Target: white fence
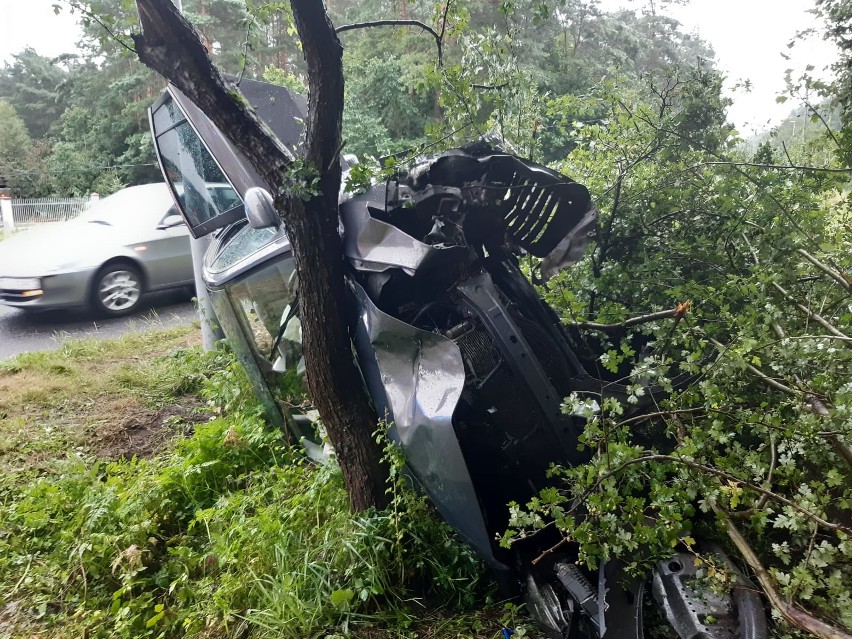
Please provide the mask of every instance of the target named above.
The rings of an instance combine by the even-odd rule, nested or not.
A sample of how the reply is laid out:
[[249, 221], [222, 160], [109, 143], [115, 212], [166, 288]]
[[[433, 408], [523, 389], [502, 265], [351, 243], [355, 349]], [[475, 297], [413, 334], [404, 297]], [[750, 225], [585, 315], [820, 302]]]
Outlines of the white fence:
[[36, 225], [59, 222], [74, 219], [86, 210], [91, 204], [99, 199], [98, 194], [94, 193], [89, 198], [56, 198], [14, 199], [6, 197], [0, 197], [0, 209], [2, 209], [2, 229], [8, 232], [32, 227]]

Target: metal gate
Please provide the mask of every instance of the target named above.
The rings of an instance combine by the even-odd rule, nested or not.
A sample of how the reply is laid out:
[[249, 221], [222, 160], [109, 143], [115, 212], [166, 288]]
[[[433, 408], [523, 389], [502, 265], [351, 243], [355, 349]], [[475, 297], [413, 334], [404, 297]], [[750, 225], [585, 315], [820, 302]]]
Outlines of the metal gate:
[[74, 219], [87, 210], [90, 205], [99, 199], [96, 193], [90, 197], [82, 198], [67, 198], [59, 197], [16, 199], [3, 199], [0, 203], [3, 209], [3, 228], [7, 231], [20, 230], [38, 225], [54, 223]]

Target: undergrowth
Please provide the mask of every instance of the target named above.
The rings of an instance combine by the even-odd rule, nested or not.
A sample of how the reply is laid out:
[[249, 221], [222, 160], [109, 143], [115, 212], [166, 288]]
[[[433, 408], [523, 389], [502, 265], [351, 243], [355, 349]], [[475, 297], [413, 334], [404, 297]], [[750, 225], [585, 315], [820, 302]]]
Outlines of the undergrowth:
[[[87, 382], [103, 402], [112, 394], [140, 394], [140, 405], [168, 404], [167, 395], [197, 407], [204, 419], [192, 423], [191, 433], [179, 430], [157, 455], [104, 457], [95, 446], [71, 450], [48, 448], [35, 470], [21, 464], [0, 466], [0, 637], [304, 637], [344, 635], [379, 637], [420, 636], [499, 636], [501, 611], [461, 612], [486, 602], [491, 585], [482, 579], [482, 566], [434, 515], [423, 499], [406, 487], [399, 473], [394, 474], [391, 509], [352, 515], [338, 467], [311, 464], [287, 444], [284, 434], [267, 426], [242, 372], [228, 352], [203, 354], [196, 348], [182, 348], [125, 366], [126, 349], [117, 344], [115, 362], [100, 345], [71, 345], [61, 357], [24, 356], [3, 365], [0, 378], [49, 368], [48, 374], [66, 376], [96, 358], [103, 380]], [[10, 406], [2, 423], [23, 419]], [[57, 393], [74, 402], [73, 384]], [[62, 404], [62, 397], [53, 396], [50, 405]]]

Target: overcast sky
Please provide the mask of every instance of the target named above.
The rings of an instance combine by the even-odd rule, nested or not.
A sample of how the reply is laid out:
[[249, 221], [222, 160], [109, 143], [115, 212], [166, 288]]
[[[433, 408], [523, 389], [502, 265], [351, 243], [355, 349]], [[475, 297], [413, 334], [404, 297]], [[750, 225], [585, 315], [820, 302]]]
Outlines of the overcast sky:
[[[784, 74], [788, 67], [800, 72], [808, 65], [814, 66], [813, 73], [827, 79], [830, 75], [822, 70], [838, 58], [835, 46], [821, 37], [825, 27], [810, 11], [814, 5], [813, 0], [692, 0], [688, 5], [670, 7], [669, 13], [681, 22], [687, 31], [694, 31], [711, 44], [716, 53], [717, 66], [728, 75], [729, 94], [735, 100], [728, 117], [744, 135], [765, 129], [768, 123], [777, 124], [796, 106], [791, 103], [777, 104], [774, 98], [785, 90]], [[799, 31], [813, 27], [819, 34], [788, 48], [788, 44]], [[634, 7], [645, 3], [640, 1], [604, 0], [603, 4], [612, 7], [623, 5]], [[731, 90], [734, 84], [745, 79], [751, 80], [752, 88], [749, 93]]]
[[[813, 0], [692, 0], [686, 7], [671, 7], [670, 12], [687, 30], [696, 32], [711, 44], [716, 52], [718, 65], [729, 77], [729, 86], [747, 78], [752, 84], [751, 93], [739, 91], [730, 94], [735, 102], [729, 113], [730, 119], [744, 135], [778, 122], [790, 111], [792, 104], [777, 105], [774, 98], [784, 90], [784, 71], [788, 68], [801, 69], [810, 64], [818, 71], [833, 62], [837, 53], [832, 45], [817, 36], [788, 50], [787, 43], [802, 29], [822, 26], [807, 11], [813, 7]], [[65, 10], [55, 16], [52, 6], [56, 0], [0, 0], [0, 61], [9, 61], [12, 55], [29, 45], [46, 57], [74, 51], [78, 33], [74, 18]], [[644, 4], [644, 0], [601, 0], [605, 10], [624, 6], [635, 8]], [[782, 53], [792, 56], [790, 60], [784, 60]]]

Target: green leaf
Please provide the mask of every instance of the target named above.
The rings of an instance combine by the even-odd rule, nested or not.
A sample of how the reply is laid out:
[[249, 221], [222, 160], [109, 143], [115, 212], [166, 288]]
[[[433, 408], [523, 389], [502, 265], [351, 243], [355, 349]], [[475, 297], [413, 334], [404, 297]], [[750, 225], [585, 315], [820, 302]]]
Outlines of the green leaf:
[[338, 589], [331, 593], [331, 602], [336, 607], [342, 607], [351, 602], [355, 595], [353, 591], [349, 589]]
[[150, 628], [157, 624], [164, 616], [166, 612], [161, 611], [156, 614], [148, 619], [146, 622], [146, 628]]

